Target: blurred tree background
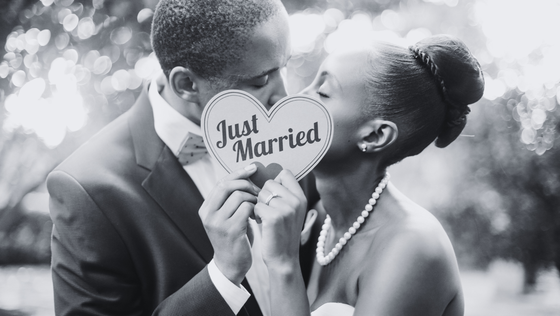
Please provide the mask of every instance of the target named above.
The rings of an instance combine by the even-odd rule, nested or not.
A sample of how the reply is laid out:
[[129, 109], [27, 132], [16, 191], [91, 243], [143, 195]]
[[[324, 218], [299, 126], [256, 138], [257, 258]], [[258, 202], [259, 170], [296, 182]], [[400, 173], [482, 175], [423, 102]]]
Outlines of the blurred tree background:
[[[432, 34], [447, 33], [461, 38], [479, 59], [486, 78], [486, 90], [483, 99], [474, 105], [464, 135], [445, 150], [430, 148], [423, 153], [393, 167], [394, 180], [403, 191], [435, 214], [447, 228], [462, 267], [484, 268], [497, 257], [521, 263], [525, 272], [524, 291], [532, 292], [539, 271], [555, 267], [560, 270], [560, 153], [558, 136], [560, 129], [560, 38], [557, 33], [560, 28], [560, 2], [554, 0], [516, 1], [498, 0], [284, 0], [293, 30], [293, 56], [288, 65], [289, 92], [294, 93], [309, 84], [323, 58], [334, 49], [375, 38], [410, 44]], [[0, 265], [39, 263], [48, 264], [50, 259], [49, 241], [52, 224], [47, 213], [48, 196], [44, 184], [47, 173], [102, 127], [130, 107], [146, 82], [160, 71], [150, 46], [150, 25], [156, 0], [4, 0], [0, 6], [3, 13], [0, 21], [0, 119]]]

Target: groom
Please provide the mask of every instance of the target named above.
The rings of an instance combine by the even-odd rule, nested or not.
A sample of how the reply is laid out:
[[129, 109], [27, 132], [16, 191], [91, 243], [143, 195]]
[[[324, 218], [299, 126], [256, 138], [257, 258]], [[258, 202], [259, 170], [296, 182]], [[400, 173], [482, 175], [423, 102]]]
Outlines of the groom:
[[[47, 184], [50, 195], [50, 212], [54, 224], [52, 240], [52, 268], [56, 315], [261, 315], [254, 293], [260, 289], [258, 279], [242, 279], [247, 272], [246, 264], [238, 263], [248, 259], [223, 246], [231, 244], [233, 238], [227, 227], [215, 227], [219, 233], [209, 230], [211, 243], [198, 214], [199, 208], [221, 176], [208, 154], [196, 155], [188, 152], [189, 143], [202, 134], [199, 125], [202, 111], [208, 100], [222, 90], [231, 88], [245, 90], [270, 107], [286, 94], [280, 71], [284, 68], [290, 56], [289, 30], [287, 13], [279, 0], [162, 0], [155, 10], [152, 29], [152, 44], [165, 75], [144, 89], [133, 107], [106, 127], [67, 159], [48, 176]], [[301, 184], [309, 192], [308, 199], [310, 206], [317, 198], [313, 185]]]

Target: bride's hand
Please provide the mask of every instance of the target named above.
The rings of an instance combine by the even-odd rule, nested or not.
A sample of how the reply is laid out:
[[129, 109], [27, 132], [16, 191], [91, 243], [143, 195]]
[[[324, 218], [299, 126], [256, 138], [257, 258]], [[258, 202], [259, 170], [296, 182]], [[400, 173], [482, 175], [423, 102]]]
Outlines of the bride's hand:
[[255, 207], [254, 211], [256, 217], [260, 218], [262, 229], [262, 253], [263, 259], [269, 269], [289, 269], [297, 267], [299, 270], [299, 250], [301, 230], [303, 226], [307, 204], [306, 198], [299, 184], [291, 172], [287, 170], [283, 170], [275, 179], [267, 181], [258, 195], [258, 202]]

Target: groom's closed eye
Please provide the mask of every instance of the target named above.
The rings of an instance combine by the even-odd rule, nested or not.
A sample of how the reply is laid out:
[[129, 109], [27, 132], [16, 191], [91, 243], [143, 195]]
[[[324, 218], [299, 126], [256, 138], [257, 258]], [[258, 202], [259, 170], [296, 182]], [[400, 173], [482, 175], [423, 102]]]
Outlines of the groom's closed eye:
[[251, 83], [253, 86], [257, 88], [261, 88], [267, 85], [268, 84], [269, 76], [267, 73], [266, 75], [253, 79]]
[[255, 88], [261, 88], [265, 86], [269, 83], [269, 79], [271, 75], [272, 75], [280, 69], [279, 67], [275, 67], [275, 68], [270, 69], [260, 74], [246, 79], [245, 82]]

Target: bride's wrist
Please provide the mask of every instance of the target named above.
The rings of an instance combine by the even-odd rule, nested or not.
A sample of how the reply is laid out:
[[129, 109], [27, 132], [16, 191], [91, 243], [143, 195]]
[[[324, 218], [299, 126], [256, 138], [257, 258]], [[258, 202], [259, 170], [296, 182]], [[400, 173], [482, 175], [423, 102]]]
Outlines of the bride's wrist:
[[298, 260], [266, 262], [267, 269], [269, 272], [269, 274], [274, 274], [279, 276], [282, 275], [291, 275], [301, 273], [301, 269], [299, 259]]

